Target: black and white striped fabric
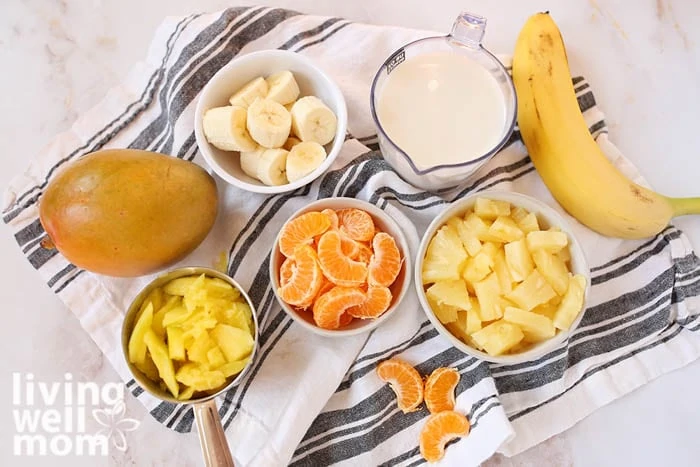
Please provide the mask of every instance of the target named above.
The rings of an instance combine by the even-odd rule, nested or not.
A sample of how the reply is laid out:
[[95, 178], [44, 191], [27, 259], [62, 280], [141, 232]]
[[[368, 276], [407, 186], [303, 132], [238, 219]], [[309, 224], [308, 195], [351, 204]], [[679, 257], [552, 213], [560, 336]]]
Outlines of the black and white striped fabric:
[[[37, 201], [54, 172], [88, 152], [106, 148], [130, 147], [158, 151], [203, 164], [194, 140], [193, 117], [197, 94], [216, 71], [238, 55], [262, 49], [279, 48], [303, 53], [323, 68], [339, 83], [348, 102], [350, 135], [335, 165], [315, 183], [284, 195], [264, 196], [240, 191], [219, 181], [223, 209], [211, 234], [181, 265], [211, 265], [223, 251], [229, 254], [229, 273], [249, 290], [261, 323], [260, 351], [247, 378], [220, 401], [220, 411], [235, 458], [244, 465], [275, 466], [279, 465], [318, 466], [329, 464], [407, 466], [422, 464], [416, 441], [427, 412], [400, 413], [391, 390], [375, 377], [375, 364], [387, 358], [400, 355], [426, 375], [439, 366], [457, 367], [461, 373], [456, 409], [468, 415], [473, 427], [470, 436], [450, 446], [443, 462], [447, 465], [475, 465], [498, 451], [512, 456], [571, 426], [597, 408], [663, 374], [700, 357], [698, 298], [700, 291], [700, 264], [684, 235], [672, 225], [648, 241], [631, 242], [601, 237], [570, 219], [592, 266], [592, 287], [586, 315], [571, 340], [535, 362], [509, 366], [491, 365], [463, 355], [441, 338], [422, 313], [414, 293], [410, 293], [392, 319], [371, 334], [333, 341], [310, 334], [291, 322], [276, 302], [267, 277], [268, 255], [278, 228], [294, 211], [317, 198], [344, 196], [368, 200], [385, 210], [404, 227], [413, 254], [427, 225], [448, 203], [468, 194], [491, 188], [517, 191], [535, 196], [562, 212], [539, 178], [516, 134], [506, 148], [464, 185], [438, 196], [413, 188], [394, 173], [375, 149], [376, 140], [369, 112], [369, 82], [385, 57], [404, 43], [429, 34], [420, 31], [355, 24], [341, 19], [307, 16], [285, 10], [255, 7], [167, 19], [157, 31], [146, 60], [135, 67], [126, 80], [72, 126], [70, 131], [58, 136], [7, 189], [4, 217], [20, 247], [50, 287], [67, 304], [122, 377], [133, 395], [139, 398], [157, 420], [175, 431], [191, 431], [193, 414], [187, 407], [160, 403], [144, 393], [129, 376], [119, 343], [122, 316], [131, 299], [152, 278], [118, 279], [99, 276], [73, 267], [61, 255], [38, 246], [44, 233], [38, 220]], [[586, 81], [575, 79], [580, 106], [598, 142], [619, 168], [641, 183], [638, 173], [608, 141], [605, 124]]]

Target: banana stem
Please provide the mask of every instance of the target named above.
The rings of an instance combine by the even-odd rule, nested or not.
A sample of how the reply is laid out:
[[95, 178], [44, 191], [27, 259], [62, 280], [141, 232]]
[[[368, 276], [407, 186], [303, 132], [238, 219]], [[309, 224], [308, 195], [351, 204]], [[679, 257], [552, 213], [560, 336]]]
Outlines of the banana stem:
[[673, 217], [691, 214], [700, 214], [700, 197], [692, 197], [688, 198], [667, 198], [672, 207], [673, 213]]

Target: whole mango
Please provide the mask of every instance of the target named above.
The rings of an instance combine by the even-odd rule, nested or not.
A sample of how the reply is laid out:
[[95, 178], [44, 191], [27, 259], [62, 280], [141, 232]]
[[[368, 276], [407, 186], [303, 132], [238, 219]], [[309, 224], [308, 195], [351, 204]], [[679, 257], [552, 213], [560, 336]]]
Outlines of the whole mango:
[[103, 275], [129, 277], [147, 274], [166, 267], [184, 257], [199, 245], [213, 226], [217, 213], [218, 198], [215, 180], [198, 165], [177, 158], [143, 150], [102, 150], [82, 157], [56, 175], [50, 182], [40, 200], [39, 209], [41, 223], [52, 244], [71, 262], [77, 266]]

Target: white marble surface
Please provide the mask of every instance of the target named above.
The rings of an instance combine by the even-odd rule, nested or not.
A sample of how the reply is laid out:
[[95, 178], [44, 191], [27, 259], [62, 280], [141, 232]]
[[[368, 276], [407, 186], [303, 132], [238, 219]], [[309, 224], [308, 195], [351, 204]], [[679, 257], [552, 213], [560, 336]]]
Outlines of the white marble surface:
[[[700, 116], [700, 1], [644, 1], [598, 0], [560, 2], [503, 0], [484, 2], [449, 0], [427, 2], [416, 0], [358, 0], [353, 2], [308, 0], [279, 0], [269, 3], [310, 13], [343, 16], [359, 21], [446, 31], [459, 9], [471, 10], [489, 17], [486, 44], [493, 51], [509, 53], [524, 19], [533, 12], [549, 9], [563, 30], [573, 71], [587, 74], [611, 127], [611, 138], [659, 191], [676, 196], [700, 195], [697, 177], [700, 172], [700, 132], [696, 129]], [[197, 10], [211, 11], [247, 2], [215, 0], [1, 0], [0, 5], [0, 89], [5, 89], [0, 104], [0, 186], [5, 186], [56, 133], [66, 129], [79, 114], [95, 104], [104, 92], [124, 77], [132, 64], [144, 57], [151, 35], [164, 16], [185, 14]], [[127, 414], [143, 421], [138, 430], [127, 434], [128, 450], [124, 453], [113, 450], [108, 458], [71, 457], [53, 458], [12, 457], [11, 372], [32, 372], [39, 381], [62, 381], [65, 371], [82, 381], [117, 382], [117, 376], [76, 320], [40, 280], [3, 225], [4, 234], [0, 236], [0, 254], [5, 264], [0, 273], [0, 290], [3, 307], [0, 339], [5, 356], [0, 363], [0, 404], [4, 415], [0, 420], [0, 465], [52, 466], [137, 465], [202, 465], [196, 435], [179, 435], [159, 426], [133, 398], [127, 398]], [[497, 455], [487, 464], [509, 466], [699, 465], [700, 445], [696, 440], [700, 421], [700, 399], [694, 395], [700, 383], [700, 362], [661, 378], [596, 412], [569, 430], [511, 460]], [[700, 217], [677, 220], [696, 247], [700, 247]]]

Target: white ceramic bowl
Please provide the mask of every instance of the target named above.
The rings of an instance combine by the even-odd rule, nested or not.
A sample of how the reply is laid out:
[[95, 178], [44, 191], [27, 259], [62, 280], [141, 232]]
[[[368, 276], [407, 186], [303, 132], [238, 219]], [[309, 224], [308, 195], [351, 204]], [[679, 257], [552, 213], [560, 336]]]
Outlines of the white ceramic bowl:
[[[414, 281], [419, 300], [428, 318], [441, 334], [462, 352], [486, 361], [505, 364], [515, 364], [535, 360], [551, 351], [567, 339], [579, 324], [583, 316], [590, 287], [590, 273], [584, 253], [571, 228], [563, 217], [553, 209], [545, 204], [531, 197], [519, 193], [499, 191], [484, 191], [461, 199], [453, 203], [430, 223], [422, 239], [418, 250], [414, 274]], [[483, 198], [506, 201], [515, 206], [519, 206], [537, 215], [540, 228], [558, 227], [568, 236], [571, 259], [570, 267], [573, 273], [583, 275], [586, 279], [586, 286], [583, 309], [567, 331], [560, 331], [552, 338], [539, 343], [521, 353], [498, 356], [492, 356], [476, 349], [461, 341], [448, 330], [436, 317], [429, 304], [422, 283], [422, 277], [423, 262], [428, 245], [437, 230], [451, 217], [460, 216], [473, 207], [477, 198]]]
[[329, 330], [318, 327], [314, 322], [311, 311], [298, 310], [284, 302], [276, 293], [279, 286], [279, 273], [284, 257], [279, 248], [279, 238], [282, 228], [276, 239], [271, 252], [270, 267], [270, 280], [278, 302], [288, 315], [303, 327], [319, 335], [330, 337], [341, 337], [359, 334], [371, 331], [392, 317], [398, 310], [398, 306], [408, 290], [411, 280], [411, 259], [407, 241], [397, 222], [382, 210], [372, 204], [356, 199], [340, 197], [336, 198], [328, 198], [315, 201], [294, 213], [287, 222], [308, 211], [320, 211], [327, 208], [337, 210], [347, 208], [357, 208], [368, 212], [372, 217], [376, 227], [380, 230], [390, 234], [395, 240], [403, 259], [402, 267], [396, 280], [390, 288], [393, 296], [391, 305], [379, 318], [366, 320], [354, 319], [349, 325], [337, 330]]
[[[311, 182], [327, 170], [338, 155], [344, 140], [347, 128], [347, 111], [343, 96], [338, 86], [321, 70], [307, 58], [294, 52], [275, 50], [266, 50], [248, 54], [235, 59], [218, 71], [205, 86], [197, 102], [194, 125], [197, 144], [204, 158], [215, 173], [228, 183], [247, 191], [266, 194], [275, 194], [294, 190]], [[227, 105], [230, 96], [248, 82], [256, 77], [269, 75], [284, 70], [292, 71], [300, 87], [300, 97], [311, 95], [318, 96], [337, 116], [337, 130], [333, 141], [326, 146], [327, 157], [319, 167], [307, 176], [288, 184], [277, 186], [268, 186], [246, 175], [242, 170], [237, 152], [223, 151], [213, 146], [206, 140], [202, 125], [204, 113], [209, 109]]]

